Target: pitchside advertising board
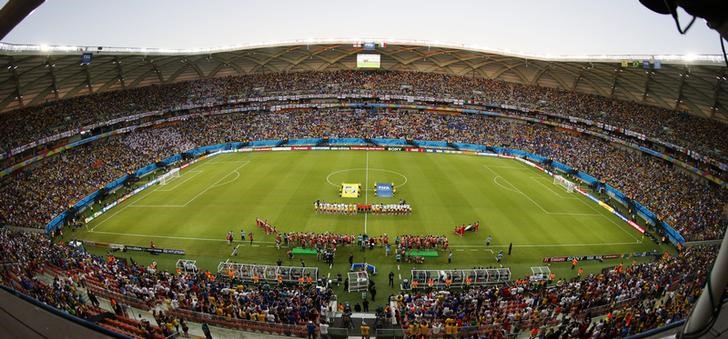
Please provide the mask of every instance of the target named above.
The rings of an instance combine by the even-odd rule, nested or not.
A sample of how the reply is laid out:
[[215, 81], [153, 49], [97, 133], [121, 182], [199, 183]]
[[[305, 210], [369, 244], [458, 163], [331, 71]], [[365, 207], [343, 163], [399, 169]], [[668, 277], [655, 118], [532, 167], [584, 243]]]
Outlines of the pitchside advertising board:
[[650, 256], [659, 256], [663, 254], [658, 252], [652, 251], [654, 252], [637, 252], [621, 254], [592, 255], [584, 256], [560, 256], [544, 257], [543, 262], [548, 263], [568, 262], [573, 259], [577, 259], [579, 261], [590, 261], [594, 260], [599, 261], [614, 259], [619, 259], [634, 258]]

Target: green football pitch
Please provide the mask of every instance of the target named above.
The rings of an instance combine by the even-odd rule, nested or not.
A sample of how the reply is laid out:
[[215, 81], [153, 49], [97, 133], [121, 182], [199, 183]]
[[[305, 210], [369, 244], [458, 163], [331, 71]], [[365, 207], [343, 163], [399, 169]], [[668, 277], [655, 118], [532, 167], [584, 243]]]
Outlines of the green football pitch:
[[[468, 155], [426, 153], [363, 151], [323, 151], [319, 152], [264, 152], [220, 154], [183, 169], [180, 176], [163, 185], [156, 185], [125, 201], [74, 233], [72, 237], [98, 242], [146, 246], [152, 241], [159, 247], [186, 250], [184, 258], [197, 260], [200, 268], [213, 271], [220, 261], [272, 264], [280, 258], [286, 265], [299, 266], [302, 258], [308, 266], [320, 264], [320, 276], [345, 272], [349, 253], [354, 254], [356, 262], [364, 261], [376, 265], [380, 274], [375, 278], [382, 295], [387, 295], [386, 276], [392, 270], [397, 277], [408, 278], [410, 269], [463, 268], [496, 266], [495, 253], [513, 243], [513, 254], [505, 257], [501, 265], [511, 268], [515, 278], [530, 273], [530, 266], [543, 266], [544, 256], [593, 255], [626, 253], [662, 249], [603, 208], [576, 192], [572, 193], [553, 183], [551, 177], [516, 160]], [[366, 251], [353, 247], [339, 247], [333, 268], [316, 262], [315, 256], [301, 256], [288, 261], [285, 248], [276, 250], [273, 236], [266, 236], [255, 224], [256, 218], [266, 219], [280, 231], [382, 235], [421, 234], [448, 235], [454, 261], [448, 265], [446, 254], [426, 259], [424, 264], [397, 264], [392, 256], [386, 257], [382, 248]], [[412, 215], [322, 215], [314, 212], [313, 201], [357, 203], [397, 203], [402, 198], [412, 206]], [[143, 254], [129, 252], [121, 255], [130, 256], [140, 263], [156, 260], [163, 268], [172, 269], [179, 256]], [[340, 183], [361, 183], [366, 189], [359, 198], [339, 198]], [[373, 187], [376, 182], [394, 183], [397, 191], [392, 199], [375, 197]], [[454, 226], [480, 221], [480, 232], [467, 232], [463, 238], [453, 233]], [[594, 272], [606, 266], [619, 264], [619, 260], [579, 263], [588, 272]], [[568, 263], [551, 264], [551, 270], [561, 277], [575, 276]], [[240, 247], [238, 255], [231, 258], [232, 246], [226, 243], [225, 234], [232, 230]], [[240, 242], [240, 229], [256, 234], [254, 244]], [[493, 239], [491, 246], [485, 247], [485, 239], [490, 234]], [[103, 249], [90, 249], [102, 253]]]

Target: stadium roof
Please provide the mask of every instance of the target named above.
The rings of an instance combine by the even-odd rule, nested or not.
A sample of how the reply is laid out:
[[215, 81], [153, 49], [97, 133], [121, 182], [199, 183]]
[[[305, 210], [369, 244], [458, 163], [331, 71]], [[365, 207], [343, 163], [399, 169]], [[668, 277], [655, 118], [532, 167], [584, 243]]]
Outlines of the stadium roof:
[[[449, 45], [436, 42], [352, 39], [348, 40], [305, 40], [256, 45], [235, 46], [213, 49], [165, 49], [28, 45], [0, 44], [0, 103], [0, 111], [4, 112], [21, 107], [87, 94], [206, 78], [255, 73], [341, 70], [356, 69], [356, 53], [381, 53], [382, 69], [389, 70], [429, 72], [480, 77], [517, 83], [542, 86], [639, 102], [671, 109], [686, 110], [693, 114], [726, 122], [728, 118], [728, 71], [721, 55], [537, 55], [498, 50], [488, 50], [466, 45]], [[360, 47], [366, 40], [377, 43], [376, 51], [366, 51]], [[93, 53], [93, 62], [87, 66], [81, 64], [82, 53]], [[647, 69], [643, 67], [644, 59], [648, 61]], [[625, 60], [631, 65], [623, 68]]]

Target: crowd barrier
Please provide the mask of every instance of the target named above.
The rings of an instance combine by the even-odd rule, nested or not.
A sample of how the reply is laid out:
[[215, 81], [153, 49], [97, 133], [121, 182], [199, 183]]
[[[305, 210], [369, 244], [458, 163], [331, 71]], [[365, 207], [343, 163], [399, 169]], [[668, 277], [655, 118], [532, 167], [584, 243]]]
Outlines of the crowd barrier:
[[440, 149], [448, 148], [448, 143], [444, 141], [440, 141], [420, 140], [413, 140], [413, 142], [416, 146], [426, 148], [442, 148]]
[[406, 140], [402, 139], [377, 138], [373, 138], [372, 137], [371, 142], [379, 146], [407, 146], [408, 144]]
[[323, 138], [305, 138], [301, 139], [291, 139], [286, 142], [285, 143], [286, 146], [314, 146], [322, 142]]
[[253, 147], [276, 147], [284, 143], [284, 141], [278, 140], [256, 140], [258, 141], [253, 141], [248, 144], [248, 146]]
[[489, 151], [487, 147], [482, 145], [472, 144], [466, 143], [454, 142], [451, 144], [457, 148], [457, 149], [462, 150], [480, 152], [487, 152]]

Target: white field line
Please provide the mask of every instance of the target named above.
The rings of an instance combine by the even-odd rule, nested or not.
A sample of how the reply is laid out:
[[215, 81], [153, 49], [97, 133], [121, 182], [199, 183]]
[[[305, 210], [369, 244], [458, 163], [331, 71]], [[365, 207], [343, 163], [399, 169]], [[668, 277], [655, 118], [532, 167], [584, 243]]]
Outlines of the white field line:
[[[582, 213], [560, 212], [552, 212], [547, 210], [537, 202], [528, 195], [523, 192], [511, 183], [488, 166], [484, 165], [482, 166], [492, 172], [495, 176], [493, 179], [494, 183], [504, 189], [520, 194], [530, 201], [536, 206], [540, 209], [546, 214], [551, 215], [559, 215], [582, 216], [597, 216], [601, 214], [595, 213]], [[497, 181], [498, 177], [503, 180], [512, 188], [507, 187]]]
[[[185, 206], [189, 204], [203, 194], [209, 190], [215, 187], [219, 184], [232, 173], [236, 173], [237, 175], [236, 179], [239, 178], [240, 174], [238, 170], [243, 167], [250, 163], [250, 161], [244, 161], [243, 163], [224, 176], [211, 185], [210, 184], [207, 188], [200, 192], [192, 198], [186, 203], [185, 202]], [[233, 181], [231, 181], [224, 183], [226, 184], [231, 182]]]
[[[368, 178], [369, 166], [368, 168], [369, 158], [369, 153], [370, 152], [366, 151], [366, 155], [365, 176], [365, 204], [368, 204], [368, 193], [369, 189]], [[367, 234], [368, 213], [364, 213], [364, 234]]]
[[[571, 199], [575, 199], [590, 208], [598, 214], [613, 224], [617, 225], [620, 230], [628, 235], [638, 243], [640, 242], [629, 229], [624, 230], [624, 223], [618, 222], [614, 220], [611, 216], [607, 215], [602, 211], [596, 208], [592, 203], [588, 201], [584, 201], [581, 197], [575, 196], [577, 197], [570, 197]], [[530, 176], [530, 178], [534, 180], [543, 186], [549, 189], [553, 192], [555, 191], [549, 186], [537, 180], [541, 177], [535, 176]]]
[[[208, 186], [203, 190], [197, 194], [184, 204], [146, 204], [142, 205], [140, 204], [136, 204], [130, 205], [130, 207], [151, 208], [181, 208], [187, 206], [203, 194], [210, 190], [210, 189], [230, 183], [236, 180], [240, 177], [239, 169], [245, 166], [251, 162], [246, 160], [243, 164], [237, 167], [214, 183]], [[236, 174], [235, 179], [230, 180], [226, 182], [221, 182], [233, 173]]]
[[573, 196], [565, 196], [560, 192], [554, 189], [548, 185], [544, 184], [541, 180], [536, 177], [530, 177], [530, 178], [543, 187], [554, 193], [554, 194], [563, 199], [578, 199], [578, 197], [571, 195]]
[[125, 207], [119, 209], [113, 213], [109, 215], [105, 218], [99, 222], [93, 227], [90, 230], [90, 232], [94, 232], [95, 229], [103, 224], [107, 221], [111, 219], [116, 215], [120, 213], [132, 205], [128, 204], [130, 205], [123, 206]]
[[[223, 238], [209, 238], [191, 237], [175, 236], [153, 235], [130, 233], [111, 232], [99, 231], [90, 231], [91, 233], [113, 235], [150, 238], [171, 239], [197, 241], [227, 242], [227, 240]], [[514, 248], [547, 247], [574, 247], [597, 246], [633, 245], [639, 243], [639, 241], [633, 242], [596, 243], [588, 244], [513, 244]], [[484, 249], [482, 245], [451, 245], [450, 248], [471, 248], [471, 250], [493, 251], [489, 249]], [[266, 247], [274, 247], [274, 242], [266, 241], [256, 241], [255, 244], [266, 244]], [[496, 248], [506, 248], [510, 245], [501, 245], [493, 244], [489, 247]], [[246, 248], [250, 246], [242, 246]], [[241, 243], [248, 243], [247, 242], [239, 242]]]
[[[205, 172], [200, 169], [201, 168], [208, 165], [213, 161], [216, 159], [213, 159], [209, 161], [211, 162], [203, 161], [198, 163], [194, 165], [193, 169], [189, 169], [184, 171], [184, 172], [189, 173], [195, 173], [199, 174]], [[137, 198], [131, 205], [137, 206], [138, 207], [142, 205], [138, 204], [143, 198]], [[158, 189], [162, 186], [157, 185], [153, 190], [154, 191], [160, 191], [164, 192], [169, 190], [162, 190]], [[171, 189], [172, 190], [176, 189], [177, 187], [176, 185], [175, 188]], [[143, 196], [146, 197], [147, 195]]]
[[240, 173], [237, 170], [233, 172], [236, 174], [236, 175], [234, 179], [231, 179], [227, 181], [215, 184], [213, 187], [220, 187], [226, 185], [235, 181], [240, 177]]
[[[524, 167], [520, 166], [515, 166], [497, 165], [487, 165], [488, 167], [493, 168], [513, 169], [517, 170], [524, 169]], [[484, 166], [486, 166], [485, 164]]]
[[[624, 242], [602, 243], [587, 243], [571, 244], [513, 244], [514, 248], [518, 247], [522, 248], [543, 247], [574, 247], [597, 246], [607, 246], [626, 245], [630, 245], [639, 244], [639, 241], [635, 241], [633, 242]], [[482, 245], [452, 245], [449, 247], [456, 248], [482, 248]], [[506, 248], [510, 246], [505, 244], [501, 245], [497, 245], [491, 244], [490, 248], [491, 247], [500, 248]], [[489, 249], [483, 249], [487, 251]]]
[[188, 240], [201, 241], [207, 241], [226, 242], [227, 240], [222, 238], [218, 239], [206, 238], [190, 237], [168, 236], [162, 236], [141, 234], [129, 233], [110, 232], [100, 231], [91, 231], [92, 233], [114, 235], [128, 236], [139, 237], [158, 238], [169, 239]]
[[627, 228], [627, 230], [623, 227], [623, 223], [622, 222], [618, 222], [613, 219], [613, 217], [608, 216], [602, 213], [602, 217], [606, 218], [607, 220], [616, 225], [621, 230], [628, 235], [637, 242], [640, 242], [638, 238], [634, 236], [633, 232], [630, 232]]
[[186, 207], [186, 205], [176, 204], [138, 204], [134, 203], [136, 204], [130, 205], [127, 207], [140, 208], [179, 208]]
[[[340, 185], [335, 183], [331, 182], [330, 178], [335, 175], [341, 173], [353, 171], [358, 171], [362, 170], [367, 171], [367, 168], [353, 168], [349, 169], [345, 169], [334, 171], [328, 174], [326, 178], [327, 183], [333, 186], [333, 187], [340, 188]], [[407, 184], [408, 178], [403, 174], [399, 172], [385, 169], [371, 168], [372, 171], [389, 173], [397, 175], [403, 178], [405, 180], [400, 184], [394, 185], [395, 188], [399, 188]], [[373, 191], [376, 189], [370, 188], [364, 188], [367, 190]]]
[[[249, 162], [249, 160], [222, 160], [214, 161], [214, 158], [212, 162], [214, 164], [223, 163], [240, 164], [245, 162]], [[219, 156], [215, 157], [218, 159], [221, 157]]]
[[134, 204], [147, 196], [158, 189], [161, 186], [155, 186], [157, 187], [149, 188], [148, 187], [147, 192], [143, 192], [141, 196], [135, 201], [133, 202], [129, 201], [127, 205], [111, 214], [105, 214], [107, 218], [105, 218], [99, 222], [93, 227], [89, 230], [92, 232], [98, 227], [105, 223], [107, 221], [123, 211], [127, 208], [133, 206]]
[[192, 179], [201, 173], [203, 173], [203, 171], [190, 171], [187, 173], [192, 173], [192, 175], [186, 175], [184, 179], [180, 182], [175, 183], [175, 185], [171, 186], [172, 187], [166, 186], [169, 188], [163, 189], [158, 189], [155, 191], [165, 192], [172, 191], [176, 189], [188, 181]]
[[[614, 220], [613, 216], [606, 215], [603, 211], [600, 215], [612, 223], [618, 226], [618, 228], [628, 235], [633, 239], [635, 239], [635, 241], [640, 241], [634, 236], [633, 232], [628, 229], [624, 229], [624, 223], [622, 222], [618, 222]], [[595, 207], [590, 202], [584, 201], [581, 199], [578, 200], [589, 207], [593, 210], [597, 212], [599, 212], [599, 210]]]

